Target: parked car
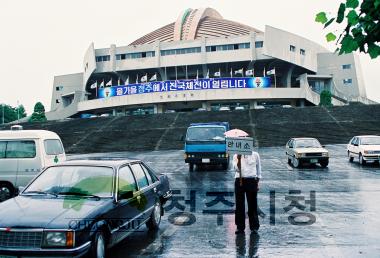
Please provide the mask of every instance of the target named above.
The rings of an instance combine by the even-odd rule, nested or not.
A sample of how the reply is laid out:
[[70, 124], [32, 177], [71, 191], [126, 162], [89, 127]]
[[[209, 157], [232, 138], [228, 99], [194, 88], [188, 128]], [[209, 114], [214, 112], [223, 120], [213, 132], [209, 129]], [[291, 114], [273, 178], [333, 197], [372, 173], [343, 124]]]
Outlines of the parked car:
[[253, 108], [258, 109], [265, 109], [265, 106], [261, 105], [257, 105]]
[[199, 108], [194, 111], [196, 112], [204, 112], [208, 110], [205, 108]]
[[223, 106], [219, 108], [219, 111], [230, 111], [231, 110], [230, 107], [226, 106]]
[[282, 105], [282, 108], [292, 108], [292, 106], [290, 105]]
[[245, 110], [244, 106], [237, 106], [236, 105], [235, 110]]
[[380, 136], [368, 135], [364, 135], [362, 136], [356, 136], [351, 139], [347, 146], [347, 154], [350, 162], [354, 162], [354, 158], [357, 158], [360, 164], [364, 165], [368, 162], [380, 162]]
[[42, 130], [23, 130], [18, 129], [14, 130], [0, 131], [0, 201], [3, 201], [12, 197], [16, 194], [19, 186], [25, 186], [38, 174], [43, 170], [43, 168], [66, 160], [65, 152], [60, 137], [54, 132]]
[[93, 257], [104, 257], [105, 249], [118, 243], [145, 223], [149, 229], [154, 230], [158, 228], [164, 211], [162, 207], [172, 194], [169, 185], [168, 179], [165, 175], [157, 176], [152, 169], [139, 160], [84, 160], [70, 161], [47, 168], [34, 179], [19, 195], [0, 204], [0, 255], [15, 256], [73, 256], [78, 257], [88, 253]]
[[327, 167], [329, 163], [329, 154], [328, 150], [323, 147], [317, 139], [313, 138], [291, 138], [286, 145], [286, 153], [289, 165], [291, 164], [295, 167], [300, 167], [303, 163], [307, 163], [314, 164], [319, 163], [323, 167]]

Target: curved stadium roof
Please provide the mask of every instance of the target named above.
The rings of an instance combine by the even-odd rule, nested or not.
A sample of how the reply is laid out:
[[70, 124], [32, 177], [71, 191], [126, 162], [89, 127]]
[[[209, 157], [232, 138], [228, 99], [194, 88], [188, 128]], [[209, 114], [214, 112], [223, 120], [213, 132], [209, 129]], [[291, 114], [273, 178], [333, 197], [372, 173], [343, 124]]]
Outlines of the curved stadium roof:
[[261, 31], [246, 25], [224, 19], [217, 11], [211, 8], [204, 8], [200, 9], [188, 9], [182, 12], [176, 21], [158, 29], [134, 41], [129, 45], [139, 45], [152, 43], [156, 41], [165, 42], [169, 42], [183, 40], [192, 40], [199, 39], [203, 37], [223, 37], [243, 35], [247, 35], [253, 32], [261, 32]]

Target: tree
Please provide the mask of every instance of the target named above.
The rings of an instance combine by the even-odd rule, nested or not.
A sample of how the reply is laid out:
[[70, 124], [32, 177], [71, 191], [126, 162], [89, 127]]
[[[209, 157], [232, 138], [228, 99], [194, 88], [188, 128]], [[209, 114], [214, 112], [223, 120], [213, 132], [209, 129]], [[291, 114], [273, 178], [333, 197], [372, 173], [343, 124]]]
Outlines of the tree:
[[0, 123], [2, 123], [3, 121], [3, 113], [4, 113], [4, 123], [8, 123], [16, 120], [19, 118], [21, 118], [26, 117], [27, 113], [26, 115], [25, 109], [22, 104], [17, 107], [13, 107], [9, 105], [3, 104], [1, 104], [0, 109]]
[[[340, 54], [350, 53], [357, 50], [364, 53], [369, 54], [372, 60], [380, 55], [380, 0], [346, 0], [346, 2], [340, 4], [336, 17], [329, 17], [325, 12], [321, 12], [316, 15], [315, 21], [324, 24], [324, 28], [326, 28], [335, 22], [336, 27], [339, 24], [346, 25], [338, 37], [332, 32], [326, 33], [326, 40], [329, 42], [335, 41], [338, 46], [336, 50]], [[345, 20], [347, 24], [341, 24]]]
[[332, 106], [332, 97], [331, 92], [327, 90], [323, 90], [320, 95], [320, 101], [319, 106], [330, 107]]
[[42, 122], [47, 121], [47, 119], [45, 115], [45, 109], [42, 103], [41, 102], [37, 102], [34, 107], [34, 111], [32, 115], [29, 120], [29, 122]]

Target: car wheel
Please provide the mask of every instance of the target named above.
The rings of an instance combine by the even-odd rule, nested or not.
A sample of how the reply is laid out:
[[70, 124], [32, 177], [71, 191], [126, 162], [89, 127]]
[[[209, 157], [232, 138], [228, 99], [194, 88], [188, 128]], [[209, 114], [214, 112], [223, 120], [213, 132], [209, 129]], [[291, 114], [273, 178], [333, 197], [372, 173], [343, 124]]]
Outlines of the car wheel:
[[324, 161], [321, 161], [320, 163], [321, 167], [326, 168], [328, 166], [329, 162], [328, 160]]
[[300, 163], [299, 159], [295, 158], [293, 158], [292, 163], [295, 168], [296, 168], [300, 167]]
[[349, 162], [353, 162], [354, 158], [353, 155], [352, 157], [349, 150], [348, 153]]
[[94, 238], [94, 243], [92, 247], [91, 253], [91, 257], [96, 258], [103, 258], [107, 256], [105, 256], [106, 244], [104, 236], [102, 232], [97, 232]]
[[0, 186], [0, 202], [2, 202], [13, 197], [14, 193], [14, 189], [12, 185], [5, 183], [1, 183]]
[[161, 203], [158, 201], [157, 201], [153, 209], [153, 211], [149, 219], [146, 224], [149, 230], [157, 230], [161, 221], [162, 211], [161, 212], [162, 208]]
[[189, 163], [189, 171], [192, 172], [194, 171], [194, 164], [193, 163]]
[[363, 158], [362, 154], [360, 152], [359, 157], [359, 163], [362, 165], [366, 165], [366, 162]]

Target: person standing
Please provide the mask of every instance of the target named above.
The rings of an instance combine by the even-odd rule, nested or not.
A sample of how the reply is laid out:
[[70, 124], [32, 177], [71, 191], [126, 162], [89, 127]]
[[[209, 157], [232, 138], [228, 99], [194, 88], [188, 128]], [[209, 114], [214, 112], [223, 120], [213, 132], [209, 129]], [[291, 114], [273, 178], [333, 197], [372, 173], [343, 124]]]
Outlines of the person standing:
[[233, 158], [233, 165], [235, 172], [235, 201], [236, 205], [235, 214], [235, 223], [237, 227], [236, 234], [244, 233], [245, 227], [245, 198], [247, 199], [248, 207], [248, 213], [250, 230], [256, 234], [260, 226], [258, 216], [257, 193], [259, 189], [259, 182], [261, 178], [261, 163], [259, 154], [257, 152], [253, 151], [251, 155], [245, 155], [235, 154]]

